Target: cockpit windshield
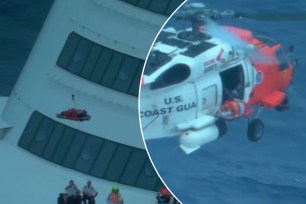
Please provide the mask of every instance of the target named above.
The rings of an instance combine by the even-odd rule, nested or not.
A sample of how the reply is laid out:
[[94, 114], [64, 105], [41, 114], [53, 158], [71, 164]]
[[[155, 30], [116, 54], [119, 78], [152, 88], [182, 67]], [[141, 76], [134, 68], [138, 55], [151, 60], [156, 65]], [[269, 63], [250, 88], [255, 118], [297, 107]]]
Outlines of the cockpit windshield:
[[184, 81], [190, 76], [191, 72], [190, 67], [185, 64], [176, 64], [171, 67], [158, 76], [155, 81], [151, 84], [151, 90], [158, 89], [178, 84]]

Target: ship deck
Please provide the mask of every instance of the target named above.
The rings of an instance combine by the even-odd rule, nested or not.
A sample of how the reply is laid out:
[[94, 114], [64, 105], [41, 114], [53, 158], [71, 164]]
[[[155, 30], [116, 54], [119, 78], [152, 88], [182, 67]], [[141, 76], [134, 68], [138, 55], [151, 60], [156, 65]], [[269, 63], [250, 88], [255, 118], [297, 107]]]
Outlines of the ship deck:
[[[56, 204], [59, 193], [63, 193], [70, 179], [74, 180], [78, 188], [82, 189], [86, 184], [87, 180], [92, 180], [93, 185], [99, 193], [96, 199], [96, 204], [101, 204], [106, 203], [107, 196], [110, 192], [111, 188], [115, 183], [86, 175], [73, 170], [62, 167], [58, 165], [39, 158], [32, 154], [18, 147], [11, 143], [5, 141], [5, 138], [0, 140], [0, 159], [1, 165], [0, 169], [1, 175], [1, 184], [0, 189], [1, 195], [1, 203], [5, 203], [20, 204], [25, 203], [38, 204], [42, 203], [47, 204]], [[138, 188], [131, 187], [119, 184], [115, 184], [118, 185], [125, 203], [156, 203], [154, 192]]]

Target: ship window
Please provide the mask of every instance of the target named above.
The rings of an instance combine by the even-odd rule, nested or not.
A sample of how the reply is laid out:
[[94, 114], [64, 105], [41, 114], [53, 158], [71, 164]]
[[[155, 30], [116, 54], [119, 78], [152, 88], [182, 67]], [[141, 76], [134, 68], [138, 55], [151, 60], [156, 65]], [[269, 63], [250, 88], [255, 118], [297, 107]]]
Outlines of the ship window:
[[62, 67], [68, 67], [69, 65], [69, 63], [73, 54], [77, 48], [79, 42], [81, 38], [80, 36], [75, 33], [71, 33], [69, 36], [69, 37], [64, 46], [60, 56], [59, 57], [57, 61], [57, 65], [58, 64]]
[[35, 133], [35, 138], [30, 147], [32, 153], [39, 155], [41, 154], [45, 147], [48, 141], [50, 134], [53, 130], [55, 125], [54, 124], [51, 120], [44, 118], [46, 119], [43, 119], [41, 124], [37, 131], [36, 135]]
[[36, 114], [34, 114], [30, 119], [30, 120], [24, 131], [22, 136], [18, 143], [18, 145], [23, 146], [25, 148], [29, 148], [30, 145], [34, 136], [35, 136], [36, 132], [40, 125], [40, 123], [42, 120], [42, 115]]
[[68, 71], [69, 71], [74, 74], [79, 75], [87, 60], [87, 59], [93, 48], [93, 43], [83, 38], [79, 41], [79, 42], [77, 47], [73, 54], [68, 67]]
[[[128, 93], [130, 93], [132, 95], [138, 95], [139, 90], [140, 80], [142, 72], [142, 68], [140, 69], [138, 69], [136, 75], [134, 76], [133, 83], [132, 83], [130, 88], [129, 89]], [[141, 63], [140, 67], [143, 67], [143, 63]]]
[[85, 64], [83, 69], [80, 74], [80, 76], [88, 80], [90, 80], [90, 77], [95, 69], [95, 67], [97, 63], [99, 58], [102, 51], [102, 47], [97, 45], [94, 45], [93, 50], [92, 48], [91, 53], [88, 57]]
[[169, 1], [168, 7], [167, 5], [165, 12], [165, 15], [170, 16], [178, 7], [179, 6], [183, 3], [184, 0], [171, 0], [173, 1]]
[[63, 135], [61, 137], [59, 142], [56, 147], [56, 149], [53, 155], [51, 160], [56, 163], [62, 163], [62, 162], [67, 151], [69, 149], [72, 142], [74, 138], [75, 130], [68, 128], [66, 128]]
[[[59, 142], [61, 137], [64, 132], [65, 128], [63, 125], [59, 124], [57, 124], [53, 132], [52, 134], [51, 132], [50, 138], [46, 147], [42, 155], [42, 157], [46, 159], [51, 160], [51, 158]], [[32, 114], [35, 115], [37, 114]]]
[[109, 166], [105, 175], [105, 178], [112, 181], [118, 181], [126, 166], [131, 152], [131, 148], [127, 146], [121, 145], [119, 145], [113, 156], [113, 158], [109, 165]]
[[145, 150], [122, 144], [86, 133], [62, 124], [35, 111], [31, 116], [21, 137], [18, 143], [19, 146], [38, 156], [48, 160], [64, 167], [70, 168], [86, 174], [94, 176], [103, 179], [114, 181], [128, 185], [135, 186], [150, 190], [156, 190], [160, 187], [161, 183], [149, 160]]
[[121, 183], [129, 185], [135, 185], [135, 183], [145, 163], [147, 157], [146, 152], [142, 151], [143, 150], [134, 149], [134, 150], [132, 153], [128, 163], [124, 172], [120, 180]]
[[150, 5], [150, 1], [153, 1], [151, 0], [140, 0], [139, 2], [138, 0], [138, 5], [136, 6], [140, 6], [139, 7], [147, 9]]
[[47, 120], [43, 120], [42, 123], [39, 128], [37, 133], [36, 134], [35, 141], [39, 143], [42, 142], [46, 141], [46, 140], [49, 136], [50, 132], [52, 132], [54, 127], [54, 125], [50, 120], [46, 119]]
[[73, 167], [79, 155], [78, 154], [80, 150], [82, 148], [87, 136], [88, 135], [81, 132], [78, 132], [74, 138], [67, 153], [63, 162], [63, 166], [71, 168]]
[[[142, 69], [142, 65], [143, 65], [140, 61], [135, 58], [129, 57], [125, 57], [120, 70], [118, 73], [118, 77], [116, 77], [116, 81], [114, 81], [114, 83], [113, 87], [118, 90], [125, 92], [128, 92], [130, 88], [130, 85], [137, 71]], [[137, 79], [140, 79], [140, 77], [137, 77]], [[134, 83], [137, 84], [139, 84], [139, 82]]]
[[181, 64], [177, 64], [167, 70], [158, 77], [155, 82], [151, 84], [151, 89], [157, 89], [162, 88], [180, 83], [187, 79], [190, 75], [191, 72], [189, 67], [187, 65]]
[[104, 175], [110, 162], [111, 162], [112, 158], [113, 155], [116, 150], [117, 146], [116, 143], [109, 141], [105, 141], [98, 157], [91, 172], [92, 175], [99, 177], [104, 177]]
[[160, 14], [168, 16], [170, 16], [180, 4], [182, 4], [184, 0], [121, 0], [123, 1], [138, 7]]
[[147, 159], [146, 163], [139, 176], [137, 181], [136, 186], [140, 187], [149, 186], [150, 189], [154, 189], [156, 184], [157, 181], [158, 183], [158, 177], [155, 172], [149, 159], [147, 157]]
[[104, 48], [101, 54], [101, 55], [98, 60], [93, 72], [90, 77], [90, 80], [94, 82], [99, 83], [100, 81], [107, 69], [108, 65], [109, 64], [113, 53], [110, 49], [106, 48]]
[[109, 67], [111, 67], [111, 69], [107, 69], [100, 83], [100, 84], [108, 87], [112, 87], [112, 85], [115, 79], [120, 68], [121, 64], [124, 60], [124, 55], [120, 53], [116, 52], [114, 54], [113, 52], [112, 58], [109, 64]]
[[[130, 95], [137, 96], [138, 94], [138, 89], [140, 81], [140, 75], [138, 75], [139, 69], [141, 73], [143, 61], [144, 60], [133, 57], [98, 44], [83, 37], [74, 32], [69, 35], [69, 36], [61, 52], [56, 64], [60, 67], [71, 73], [90, 81], [98, 84]], [[137, 91], [135, 91], [135, 86], [137, 86]]]
[[103, 141], [101, 139], [94, 137], [90, 137], [88, 136], [84, 146], [78, 159], [75, 165], [75, 169], [80, 171], [83, 172], [88, 173], [94, 163], [97, 156], [99, 152], [101, 145]]
[[152, 1], [150, 6], [149, 9], [154, 12], [158, 13], [159, 12], [164, 14], [167, 7], [170, 1], [160, 0], [154, 0], [156, 1]]

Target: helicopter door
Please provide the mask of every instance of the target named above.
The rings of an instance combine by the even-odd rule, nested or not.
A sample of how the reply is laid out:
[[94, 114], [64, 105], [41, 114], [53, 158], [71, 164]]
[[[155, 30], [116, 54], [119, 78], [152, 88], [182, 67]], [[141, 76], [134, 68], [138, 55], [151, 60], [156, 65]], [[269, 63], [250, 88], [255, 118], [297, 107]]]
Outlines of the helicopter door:
[[244, 74], [245, 76], [245, 68], [242, 64], [238, 64], [225, 70], [219, 73], [222, 81], [222, 89], [223, 91], [222, 102], [233, 99], [233, 98], [241, 100], [245, 99], [244, 98], [244, 93], [245, 79]]
[[201, 116], [209, 114], [213, 115], [218, 108], [218, 104], [221, 104], [222, 97], [221, 90], [221, 80], [219, 75], [214, 75], [216, 76], [209, 76], [209, 80], [200, 80], [194, 84], [196, 89], [198, 103], [197, 104], [197, 117], [201, 117]]
[[247, 102], [251, 93], [252, 89], [254, 85], [254, 72], [255, 68], [254, 67], [249, 60], [244, 60], [242, 64], [244, 76], [244, 96], [243, 101]]

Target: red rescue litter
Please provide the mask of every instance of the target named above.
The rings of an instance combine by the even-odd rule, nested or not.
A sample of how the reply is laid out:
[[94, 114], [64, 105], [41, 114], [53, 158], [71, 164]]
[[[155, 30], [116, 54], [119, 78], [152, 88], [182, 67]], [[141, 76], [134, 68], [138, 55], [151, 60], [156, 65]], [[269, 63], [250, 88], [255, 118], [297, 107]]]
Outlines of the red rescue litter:
[[58, 118], [61, 118], [69, 120], [80, 121], [86, 121], [92, 118], [91, 117], [90, 114], [89, 116], [86, 110], [84, 109], [78, 109], [72, 108], [70, 109], [69, 109], [58, 114], [57, 115]]

